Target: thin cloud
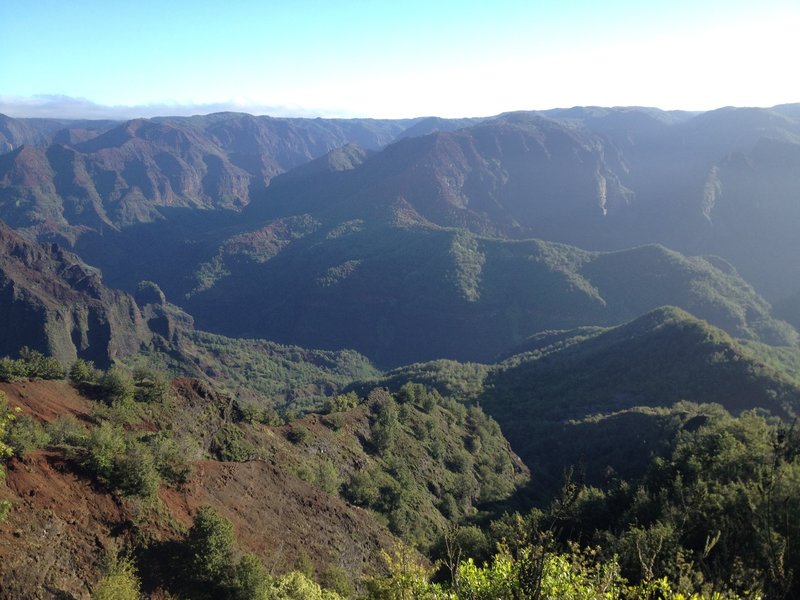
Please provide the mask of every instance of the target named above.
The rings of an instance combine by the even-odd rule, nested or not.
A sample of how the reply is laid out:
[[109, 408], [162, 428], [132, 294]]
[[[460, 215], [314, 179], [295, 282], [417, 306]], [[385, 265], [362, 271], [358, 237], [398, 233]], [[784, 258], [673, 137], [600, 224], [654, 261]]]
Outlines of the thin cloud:
[[87, 99], [60, 95], [40, 95], [32, 97], [0, 96], [0, 113], [17, 118], [95, 119], [125, 120], [136, 118], [147, 118], [159, 116], [187, 116], [229, 111], [280, 117], [313, 117], [324, 116], [333, 117], [346, 115], [334, 114], [330, 111], [309, 109], [302, 107], [273, 106], [240, 101], [198, 104], [160, 103], [130, 106], [109, 106], [98, 104]]

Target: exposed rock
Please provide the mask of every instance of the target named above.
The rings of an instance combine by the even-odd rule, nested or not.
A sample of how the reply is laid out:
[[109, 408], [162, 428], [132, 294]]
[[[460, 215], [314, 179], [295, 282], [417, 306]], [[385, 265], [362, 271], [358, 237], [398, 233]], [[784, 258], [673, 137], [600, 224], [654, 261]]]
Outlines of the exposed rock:
[[78, 258], [54, 245], [42, 245], [25, 239], [0, 222], [0, 314], [0, 354], [15, 354], [23, 344], [53, 356], [67, 366], [79, 358], [95, 361], [98, 366], [107, 367], [116, 359], [136, 353], [142, 346], [151, 343], [152, 334], [132, 296], [104, 287], [98, 272], [82, 263]]

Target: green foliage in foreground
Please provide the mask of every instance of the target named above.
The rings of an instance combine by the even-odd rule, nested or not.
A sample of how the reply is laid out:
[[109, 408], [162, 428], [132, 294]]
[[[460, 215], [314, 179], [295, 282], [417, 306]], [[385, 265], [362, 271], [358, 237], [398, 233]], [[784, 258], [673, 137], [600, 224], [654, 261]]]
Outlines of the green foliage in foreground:
[[6, 402], [5, 392], [0, 391], [0, 461], [14, 454], [14, 449], [7, 441], [8, 432], [14, 421], [17, 419], [18, 411], [14, 411], [9, 408]]
[[[751, 411], [734, 418], [719, 406], [682, 403], [668, 411], [638, 414], [640, 418], [669, 425], [664, 430], [672, 431], [663, 447], [651, 454], [641, 474], [625, 478], [611, 476], [602, 486], [575, 487], [574, 501], [556, 515], [562, 540], [603, 547], [605, 560], [617, 555], [623, 575], [632, 581], [647, 582], [666, 577], [680, 592], [726, 590], [740, 594], [764, 593], [768, 597], [797, 597], [800, 590], [800, 436], [794, 426], [772, 421]], [[628, 456], [635, 452], [635, 448], [627, 447]]]
[[[661, 431], [661, 444], [648, 449], [640, 467], [621, 477], [610, 470], [604, 483], [591, 486], [570, 482], [548, 508], [534, 510], [526, 517], [506, 516], [482, 531], [500, 550], [492, 557], [480, 549], [482, 542], [451, 537], [438, 552], [448, 573], [449, 584], [428, 584], [431, 573], [418, 572], [395, 556], [389, 562], [394, 576], [371, 584], [374, 598], [412, 597], [486, 599], [505, 598], [786, 598], [800, 595], [800, 434], [796, 427], [751, 411], [735, 418], [718, 405], [695, 405], [683, 402], [670, 409], [635, 410], [634, 426]], [[621, 437], [618, 461], [642, 451], [635, 436]], [[564, 440], [561, 449], [580, 443], [586, 435], [579, 430], [562, 432], [573, 441]], [[613, 454], [601, 454], [598, 460], [613, 458]], [[601, 448], [603, 439], [592, 440]]]
[[203, 506], [196, 514], [191, 527], [183, 539], [172, 545], [172, 560], [169, 566], [169, 575], [162, 581], [150, 582], [165, 588], [177, 597], [199, 600], [342, 600], [341, 596], [332, 591], [326, 590], [302, 573], [292, 572], [279, 576], [269, 575], [259, 558], [252, 554], [242, 553], [238, 547], [232, 523], [209, 506]]
[[[794, 597], [800, 595], [800, 435], [795, 427], [753, 410], [733, 418], [722, 406], [680, 402], [671, 408], [624, 406], [613, 412], [529, 424], [528, 433], [535, 433], [538, 460], [563, 466], [582, 462], [588, 476], [546, 509], [535, 510], [526, 518], [505, 517], [488, 525], [493, 503], [510, 498], [525, 475], [515, 467], [498, 425], [477, 406], [466, 406], [422, 384], [404, 383], [394, 392], [375, 387], [363, 399], [353, 392], [331, 397], [324, 417], [313, 417], [282, 430], [292, 440], [290, 455], [304, 456], [294, 468], [304, 467], [317, 487], [369, 510], [395, 534], [441, 561], [436, 572], [415, 565], [418, 554], [388, 559], [391, 575], [368, 582], [370, 598], [625, 598], [638, 599], [673, 598]], [[129, 404], [161, 409], [158, 434], [101, 418], [92, 428], [66, 417], [43, 428], [32, 419], [0, 409], [0, 453], [21, 455], [46, 443], [60, 447], [100, 483], [123, 495], [154, 499], [161, 481], [184, 482], [191, 467], [192, 449], [183, 447], [180, 436], [191, 429], [179, 404], [159, 402], [157, 374], [116, 370], [101, 373], [88, 364], [76, 364], [70, 374], [75, 384], [97, 392], [98, 406]], [[177, 576], [160, 584], [182, 598], [338, 598], [298, 573], [277, 577], [266, 574], [258, 558], [239, 552], [229, 522], [212, 512], [201, 510], [191, 531], [171, 555]], [[717, 333], [670, 311], [653, 329], [673, 339], [676, 324], [712, 351], [712, 366], [737, 364], [750, 382], [771, 381], [788, 399], [793, 386], [756, 367]], [[217, 416], [207, 448], [224, 460], [244, 460], [275, 432], [258, 423], [239, 428], [232, 402], [202, 405]], [[331, 571], [322, 581], [347, 595], [364, 584]], [[436, 542], [453, 523], [473, 523], [461, 529], [456, 546]], [[568, 355], [584, 366], [596, 353], [570, 350]], [[556, 381], [538, 380], [539, 390], [560, 389]], [[154, 576], [139, 562], [142, 579], [150, 584]], [[535, 469], [534, 485], [542, 485], [543, 469]], [[725, 368], [719, 373], [740, 377], [742, 372]], [[563, 362], [554, 363], [555, 373], [563, 373]], [[145, 386], [156, 395], [136, 393]], [[325, 446], [325, 455], [312, 450]], [[338, 427], [328, 421], [339, 416]], [[520, 367], [511, 360], [505, 368]]]
[[[11, 445], [7, 443], [7, 433], [9, 428], [13, 423], [17, 416], [16, 412], [9, 409], [6, 403], [4, 392], [0, 391], [0, 484], [5, 478], [5, 471], [2, 462], [7, 458], [13, 455], [14, 449]], [[4, 521], [11, 507], [10, 501], [0, 501], [0, 522]]]
[[16, 360], [6, 356], [0, 359], [0, 381], [10, 382], [26, 380], [58, 380], [66, 378], [66, 369], [53, 357], [46, 356], [40, 352], [24, 347], [19, 350], [19, 356]]
[[[577, 546], [564, 553], [550, 551], [541, 546], [527, 545], [513, 552], [502, 544], [495, 555], [481, 567], [471, 558], [462, 561], [455, 567], [452, 582], [444, 584], [431, 583], [434, 569], [427, 568], [402, 548], [384, 554], [390, 576], [373, 578], [368, 581], [368, 600], [397, 600], [410, 599], [435, 600], [599, 600], [732, 600], [739, 597], [735, 593], [714, 591], [685, 593], [677, 591], [665, 577], [633, 584], [623, 577], [616, 557], [599, 561], [597, 549], [580, 550]], [[759, 593], [747, 597], [761, 598]]]
[[130, 559], [122, 558], [112, 558], [106, 567], [105, 574], [92, 589], [92, 600], [139, 600], [141, 596], [140, 583], [135, 566]]

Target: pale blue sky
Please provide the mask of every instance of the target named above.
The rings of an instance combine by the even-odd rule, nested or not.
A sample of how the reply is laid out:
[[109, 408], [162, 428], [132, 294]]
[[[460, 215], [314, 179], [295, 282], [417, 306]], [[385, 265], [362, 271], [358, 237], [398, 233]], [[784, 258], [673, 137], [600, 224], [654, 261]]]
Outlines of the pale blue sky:
[[800, 0], [656, 1], [652, 2], [567, 0], [560, 2], [497, 0], [492, 2], [413, 0], [404, 2], [296, 0], [292, 2], [230, 0], [226, 2], [171, 0], [126, 2], [107, 0], [0, 0], [0, 112], [17, 116], [63, 112], [67, 116], [129, 116], [210, 111], [228, 108], [268, 114], [339, 116], [404, 117], [435, 114], [450, 117], [487, 115], [512, 110], [581, 105], [642, 105], [699, 110], [728, 105], [768, 106], [786, 102], [800, 102], [800, 81], [796, 76], [796, 60], [800, 53]]

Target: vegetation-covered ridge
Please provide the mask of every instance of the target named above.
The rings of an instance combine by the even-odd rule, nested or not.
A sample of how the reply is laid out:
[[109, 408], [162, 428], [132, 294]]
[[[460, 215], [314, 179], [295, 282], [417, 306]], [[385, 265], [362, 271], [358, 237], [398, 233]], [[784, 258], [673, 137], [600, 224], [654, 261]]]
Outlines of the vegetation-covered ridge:
[[[716, 402], [735, 414], [754, 408], [790, 420], [799, 408], [800, 386], [795, 376], [758, 345], [742, 345], [724, 332], [676, 308], [664, 307], [619, 327], [607, 329], [591, 328], [537, 334], [519, 349], [527, 350], [495, 365], [463, 364], [444, 361], [414, 365], [389, 372], [380, 382], [393, 388], [409, 377], [442, 390], [458, 390], [496, 418], [512, 445], [539, 480], [538, 492], [554, 493], [566, 467], [591, 457], [590, 478], [602, 477], [604, 470], [627, 454], [627, 446], [612, 460], [614, 449], [600, 450], [591, 434], [574, 435], [571, 430], [592, 428], [584, 420], [593, 416], [611, 414], [637, 406], [670, 406], [679, 401]], [[784, 348], [783, 363], [798, 356], [797, 349]], [[595, 424], [601, 438], [609, 422]], [[626, 431], [633, 436], [635, 428]]]
[[[70, 369], [71, 384], [94, 398], [76, 395], [61, 381], [20, 381], [2, 387], [19, 411], [0, 410], [3, 450], [10, 455], [0, 532], [18, 532], [1, 545], [4, 591], [24, 599], [40, 586], [98, 598], [167, 592], [185, 598], [502, 598], [679, 598], [790, 597], [797, 591], [796, 570], [798, 436], [793, 427], [750, 411], [734, 418], [720, 406], [680, 403], [670, 408], [632, 408], [574, 423], [562, 445], [615, 439], [620, 466], [638, 451], [639, 468], [610, 470], [596, 484], [582, 483], [578, 469], [551, 501], [524, 515], [484, 510], [513, 491], [525, 475], [490, 419], [418, 384], [407, 383], [394, 395], [376, 388], [364, 400], [353, 394], [331, 397], [325, 413], [276, 427], [260, 425], [261, 414], [239, 411], [231, 401], [193, 380], [178, 380], [167, 388], [155, 373], [96, 372], [80, 362]], [[44, 573], [30, 567], [41, 557], [38, 523], [60, 532], [44, 556], [54, 566]], [[307, 503], [312, 504], [304, 519], [317, 519], [321, 528], [309, 537], [307, 526], [285, 518]], [[434, 559], [430, 562], [392, 538], [381, 524]], [[359, 525], [343, 535], [336, 530], [350, 519]], [[236, 462], [187, 460], [205, 454]], [[51, 504], [53, 494], [66, 494], [69, 504]], [[270, 483], [272, 498], [252, 491]], [[32, 365], [43, 359], [29, 354], [21, 360]], [[81, 522], [85, 532], [72, 530], [70, 520]], [[80, 506], [95, 506], [87, 515]]]
[[[230, 336], [255, 335], [317, 348], [354, 348], [383, 367], [439, 358], [490, 362], [541, 330], [617, 325], [666, 304], [678, 306], [739, 337], [779, 345], [796, 345], [797, 333], [790, 325], [771, 316], [771, 306], [724, 261], [713, 257], [688, 257], [655, 244], [611, 253], [589, 252], [570, 246], [536, 240], [511, 241], [479, 236], [464, 231], [414, 224], [400, 227], [365, 221], [357, 213], [315, 218], [319, 224], [313, 231], [264, 241], [260, 235], [279, 221], [257, 231], [238, 234], [207, 251], [215, 257], [194, 272], [198, 282], [169, 278], [169, 293], [181, 302], [202, 327]], [[247, 237], [249, 243], [232, 246], [230, 240]], [[212, 277], [207, 265], [215, 264]]]
[[[0, 489], [6, 523], [0, 524], [3, 588], [14, 597], [28, 597], [47, 586], [83, 597], [96, 582], [104, 551], [122, 555], [108, 564], [109, 578], [134, 573], [148, 594], [164, 589], [181, 597], [238, 597], [234, 574], [243, 551], [254, 552], [259, 558], [241, 559], [275, 574], [301, 568], [307, 575], [340, 590], [363, 590], [365, 575], [379, 576], [383, 571], [379, 548], [390, 549], [398, 538], [423, 550], [433, 548], [449, 525], [496, 512], [497, 504], [509, 499], [527, 481], [527, 471], [512, 453], [495, 423], [477, 408], [468, 408], [421, 386], [407, 385], [396, 396], [377, 388], [362, 398], [354, 394], [330, 396], [324, 412], [287, 423], [268, 407], [245, 406], [199, 380], [177, 379], [171, 383], [160, 374], [140, 368], [131, 373], [117, 367], [104, 372], [81, 360], [66, 371], [57, 362], [27, 350], [17, 359], [2, 359], [2, 377], [12, 383], [0, 384], [11, 405], [23, 413], [3, 411], [3, 450], [9, 453], [7, 485]], [[192, 568], [187, 523], [196, 522], [205, 505], [235, 526], [242, 550], [235, 550], [228, 575], [211, 580]], [[42, 555], [36, 524], [61, 532]], [[53, 568], [43, 572], [31, 567], [40, 560], [52, 561]]]
[[76, 255], [65, 251], [55, 244], [41, 244], [24, 238], [0, 222], [0, 313], [5, 316], [0, 322], [0, 354], [11, 354], [24, 346], [70, 365], [77, 359], [91, 361], [105, 369], [116, 362], [170, 371], [174, 374], [212, 379], [241, 398], [265, 402], [282, 409], [290, 402], [301, 408], [321, 404], [321, 399], [354, 380], [373, 376], [377, 373], [366, 358], [352, 351], [322, 351], [282, 345], [259, 339], [231, 339], [195, 330], [192, 317], [169, 303], [159, 286], [149, 281], [139, 282], [131, 295], [108, 288], [97, 270], [84, 264]]

